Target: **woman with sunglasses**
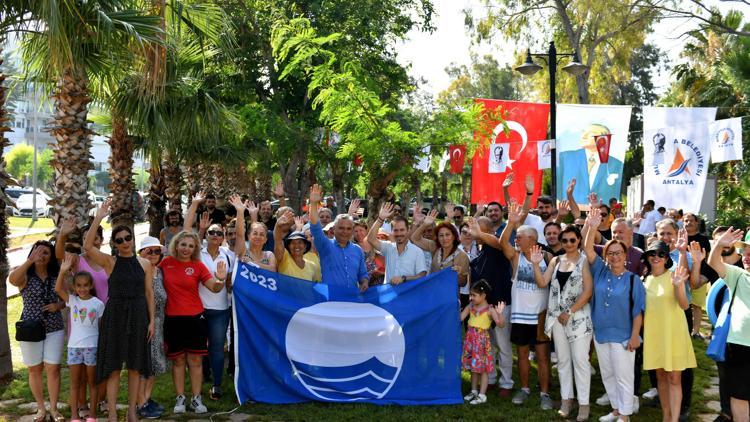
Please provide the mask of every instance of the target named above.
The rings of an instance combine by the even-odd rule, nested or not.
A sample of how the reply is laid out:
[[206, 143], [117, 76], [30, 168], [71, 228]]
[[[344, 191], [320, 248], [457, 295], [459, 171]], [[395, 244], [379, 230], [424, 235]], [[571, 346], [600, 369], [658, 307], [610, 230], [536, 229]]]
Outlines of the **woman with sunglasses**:
[[596, 213], [590, 213], [584, 229], [584, 251], [591, 268], [594, 290], [591, 302], [595, 344], [603, 383], [613, 411], [598, 420], [605, 422], [618, 420], [627, 421], [634, 410], [635, 405], [634, 388], [635, 361], [636, 351], [641, 345], [640, 330], [642, 326], [645, 303], [645, 290], [640, 277], [628, 271], [626, 266], [628, 246], [620, 240], [614, 239], [607, 242], [602, 251], [603, 260], [596, 252], [595, 245], [596, 232], [603, 217]]
[[[679, 419], [683, 397], [681, 381], [681, 374], [684, 369], [696, 367], [696, 361], [684, 311], [689, 307], [685, 284], [689, 280], [690, 274], [683, 264], [684, 254], [680, 254], [677, 269], [673, 272], [669, 270], [673, 264], [668, 244], [661, 240], [656, 240], [651, 242], [642, 257], [646, 270], [645, 286], [646, 290], [646, 308], [644, 324], [644, 357], [643, 368], [647, 370], [656, 370], [658, 392], [663, 414], [663, 420], [675, 422]], [[687, 238], [679, 238], [675, 247], [682, 250]]]
[[109, 277], [109, 298], [101, 321], [97, 352], [97, 383], [106, 380], [108, 415], [110, 421], [118, 420], [116, 405], [121, 370], [124, 362], [128, 371], [128, 404], [127, 421], [138, 421], [137, 401], [141, 377], [151, 377], [151, 362], [149, 342], [153, 337], [155, 329], [155, 309], [152, 279], [153, 269], [150, 262], [136, 255], [134, 234], [130, 227], [121, 225], [112, 230], [111, 240], [116, 252], [116, 257], [104, 253], [94, 247], [97, 230], [104, 218], [109, 214], [111, 198], [107, 198], [99, 208], [84, 241], [84, 250], [94, 263], [104, 268]]
[[579, 410], [576, 421], [587, 421], [590, 412], [589, 403], [591, 368], [589, 361], [589, 353], [593, 330], [589, 301], [592, 295], [592, 278], [586, 256], [580, 250], [581, 234], [576, 226], [568, 226], [560, 232], [559, 239], [566, 254], [552, 258], [543, 274], [539, 264], [542, 260], [541, 255], [535, 252], [542, 249], [537, 244], [532, 255], [535, 278], [540, 287], [550, 286], [545, 327], [545, 333], [553, 339], [558, 359], [558, 370], [560, 382], [562, 404], [558, 413], [563, 417], [568, 417], [572, 409], [573, 401], [575, 397], [574, 388], [578, 395]]
[[169, 370], [164, 348], [164, 334], [163, 329], [165, 308], [167, 299], [167, 295], [163, 283], [163, 274], [158, 265], [162, 259], [165, 249], [156, 238], [147, 235], [142, 241], [138, 253], [139, 257], [148, 260], [153, 268], [153, 290], [155, 310], [154, 317], [154, 334], [150, 344], [151, 366], [152, 372], [150, 377], [142, 379], [139, 394], [139, 408], [138, 412], [140, 417], [151, 419], [160, 417], [164, 411], [164, 407], [153, 400], [151, 396], [157, 376], [165, 373]]

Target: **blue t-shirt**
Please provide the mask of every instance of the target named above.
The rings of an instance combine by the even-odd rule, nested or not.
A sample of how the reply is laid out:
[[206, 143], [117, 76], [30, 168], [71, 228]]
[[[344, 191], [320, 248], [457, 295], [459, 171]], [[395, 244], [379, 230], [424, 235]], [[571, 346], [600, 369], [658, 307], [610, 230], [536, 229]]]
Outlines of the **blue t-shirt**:
[[630, 278], [632, 273], [626, 270], [623, 274], [618, 277], [613, 274], [601, 258], [597, 256], [595, 262], [591, 267], [594, 289], [591, 301], [592, 311], [592, 318], [595, 340], [599, 343], [624, 343], [630, 339], [632, 331], [632, 321], [637, 315], [645, 310], [645, 288], [641, 280], [637, 275], [633, 275], [633, 304], [632, 315], [629, 311], [630, 305]]

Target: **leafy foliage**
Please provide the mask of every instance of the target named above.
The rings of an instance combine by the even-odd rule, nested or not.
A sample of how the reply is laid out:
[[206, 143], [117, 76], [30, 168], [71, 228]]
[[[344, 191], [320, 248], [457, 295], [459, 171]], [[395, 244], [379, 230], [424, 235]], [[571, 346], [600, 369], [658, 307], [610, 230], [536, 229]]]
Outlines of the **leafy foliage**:
[[[6, 154], [7, 170], [16, 180], [31, 180], [33, 172], [33, 159], [34, 149], [32, 146], [24, 144], [17, 144]], [[52, 159], [52, 151], [48, 149], [44, 149], [37, 155], [37, 180], [40, 186], [45, 186], [50, 182], [54, 172], [48, 162]]]

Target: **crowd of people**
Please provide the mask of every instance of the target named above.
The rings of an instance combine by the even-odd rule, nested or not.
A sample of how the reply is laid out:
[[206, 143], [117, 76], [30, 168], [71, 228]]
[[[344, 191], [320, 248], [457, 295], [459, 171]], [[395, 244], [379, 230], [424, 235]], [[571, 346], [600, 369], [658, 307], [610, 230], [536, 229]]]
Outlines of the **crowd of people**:
[[[658, 208], [648, 200], [641, 211], [629, 217], [615, 198], [605, 203], [591, 193], [585, 216], [572, 194], [577, 181], [569, 181], [567, 200], [559, 203], [544, 195], [531, 204], [535, 187], [531, 178], [525, 180], [526, 200], [520, 205], [507, 197], [511, 179], [502, 186], [506, 207], [497, 202], [478, 205], [472, 217], [464, 206], [447, 205], [442, 222], [437, 209], [425, 212], [416, 204], [410, 222], [399, 203], [386, 203], [368, 220], [362, 219], [359, 200], [353, 200], [347, 213], [336, 213], [318, 185], [312, 185], [305, 212], [297, 212], [283, 203], [275, 213], [269, 200], [258, 204], [237, 195], [226, 198], [227, 210], [218, 209], [216, 197], [200, 192], [194, 196], [186, 214], [170, 209], [159, 238], [147, 236], [138, 246], [131, 226], [113, 227], [109, 244], [114, 253], [104, 253], [101, 223], [109, 215], [109, 200], [105, 201], [90, 224], [80, 231], [74, 218], [61, 221], [55, 243], [38, 241], [23, 264], [12, 271], [8, 280], [22, 291], [23, 311], [17, 326], [24, 364], [29, 368], [29, 384], [38, 405], [35, 421], [47, 420], [42, 376], [46, 373], [51, 419], [66, 420], [57, 410], [60, 390], [60, 367], [65, 340], [70, 371], [69, 400], [72, 421], [92, 422], [100, 412], [117, 421], [116, 403], [122, 368], [128, 371], [128, 420], [160, 417], [166, 409], [151, 397], [157, 376], [171, 371], [175, 398], [173, 413], [206, 413], [201, 385], [210, 379], [209, 399], [220, 399], [225, 371], [232, 374], [233, 360], [231, 316], [232, 269], [241, 262], [311, 282], [336, 283], [362, 292], [377, 284], [399, 285], [445, 269], [455, 270], [461, 319], [466, 326], [462, 360], [463, 369], [471, 373], [471, 389], [464, 399], [471, 405], [485, 404], [490, 387], [519, 407], [531, 397], [530, 373], [535, 360], [541, 409], [552, 412], [552, 365], [556, 362], [560, 388], [559, 416], [585, 422], [590, 416], [591, 353], [595, 351], [606, 394], [595, 401], [612, 409], [601, 421], [627, 420], [638, 411], [642, 372], [648, 371], [651, 388], [642, 396], [659, 401], [665, 422], [688, 418], [696, 359], [690, 336], [698, 338], [708, 286], [721, 278], [731, 299], [731, 324], [724, 361], [718, 363], [723, 420], [749, 420], [750, 330], [750, 240], [732, 227], [716, 227], [709, 241], [696, 214]], [[513, 344], [516, 348], [519, 387], [513, 394]], [[185, 394], [186, 374], [190, 382], [190, 394]]]

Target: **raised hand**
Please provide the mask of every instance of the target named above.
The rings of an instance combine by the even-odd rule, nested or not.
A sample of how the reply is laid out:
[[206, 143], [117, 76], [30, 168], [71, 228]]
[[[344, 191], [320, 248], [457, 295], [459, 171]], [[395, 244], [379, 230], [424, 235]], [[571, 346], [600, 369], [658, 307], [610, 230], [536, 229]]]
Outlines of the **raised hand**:
[[736, 230], [732, 227], [729, 227], [716, 241], [716, 247], [731, 247], [737, 242], [742, 240], [743, 233], [742, 230]]
[[530, 259], [533, 264], [537, 265], [541, 263], [543, 261], [544, 257], [544, 253], [542, 249], [539, 245], [534, 245], [533, 247], [532, 245], [530, 252], [531, 252]]
[[508, 206], [508, 221], [513, 224], [517, 225], [521, 223], [522, 209], [517, 203], [510, 203]]
[[412, 211], [413, 218], [415, 223], [419, 222], [420, 224], [423, 219], [422, 209], [421, 205], [419, 201], [415, 201]]
[[64, 274], [68, 272], [72, 269], [76, 259], [77, 258], [75, 254], [69, 252], [65, 252], [65, 256], [61, 264], [59, 272], [62, 274]]
[[227, 265], [225, 261], [221, 260], [217, 263], [217, 267], [216, 271], [214, 275], [218, 282], [224, 283], [226, 279], [227, 275]]
[[513, 184], [514, 176], [512, 172], [508, 174], [503, 182], [503, 188], [508, 188]]
[[77, 218], [73, 216], [69, 216], [62, 219], [62, 223], [59, 230], [61, 235], [66, 236], [73, 232], [77, 226]]
[[504, 310], [506, 307], [506, 305], [504, 301], [501, 301], [495, 308], [495, 309], [498, 314], [502, 314]]
[[192, 199], [192, 203], [200, 204], [204, 202], [206, 198], [206, 194], [204, 190], [201, 190], [195, 194]]
[[687, 252], [688, 246], [688, 236], [686, 230], [683, 228], [678, 231], [678, 237], [675, 243], [674, 244], [675, 248], [681, 253], [683, 253]]
[[283, 182], [279, 181], [274, 188], [273, 193], [274, 197], [278, 199], [279, 198], [283, 198], [285, 195]]
[[317, 204], [315, 205], [319, 204], [322, 198], [322, 191], [321, 187], [317, 184], [315, 184], [311, 186], [310, 190], [309, 199], [310, 205]]
[[558, 214], [560, 217], [564, 217], [570, 214], [571, 208], [570, 210], [570, 205], [569, 201], [565, 200], [563, 200], [559, 203], [558, 210]]
[[277, 220], [277, 224], [279, 224], [283, 227], [287, 227], [292, 225], [294, 220], [294, 215], [292, 211], [285, 211]]
[[699, 262], [703, 260], [706, 256], [706, 252], [697, 241], [691, 241], [689, 247], [689, 251], [691, 255], [693, 262]]
[[256, 203], [250, 200], [246, 200], [244, 204], [245, 209], [247, 209], [251, 216], [253, 216], [257, 217], [257, 216], [259, 212], [259, 208], [256, 204]]
[[470, 216], [467, 220], [468, 225], [470, 232], [471, 236], [475, 238], [481, 233], [481, 229], [476, 218]]
[[671, 278], [673, 285], [677, 286], [681, 286], [687, 281], [689, 277], [689, 273], [688, 269], [682, 266], [678, 266], [672, 274]]
[[39, 245], [35, 247], [29, 255], [27, 259], [33, 263], [40, 263], [42, 256], [44, 246]]
[[201, 215], [199, 222], [199, 229], [204, 231], [207, 230], [210, 225], [210, 216], [208, 212], [203, 212]]
[[589, 206], [590, 204], [590, 209], [592, 210], [599, 207], [600, 206], [600, 202], [598, 196], [595, 192], [591, 192], [588, 196]]
[[533, 178], [531, 175], [527, 175], [525, 179], [525, 188], [527, 193], [532, 193], [534, 192], [534, 188], [535, 186]]
[[585, 223], [587, 225], [592, 229], [597, 229], [601, 223], [602, 219], [601, 215], [597, 212], [590, 211], [587, 216]]
[[445, 210], [446, 218], [447, 221], [451, 221], [453, 219], [454, 215], [455, 205], [451, 203], [447, 203], [445, 206]]
[[241, 197], [236, 194], [234, 194], [230, 196], [228, 200], [231, 205], [237, 210], [238, 214], [246, 209], [245, 205], [242, 201]]
[[393, 215], [393, 211], [394, 205], [391, 203], [384, 203], [381, 207], [378, 217], [382, 220], [384, 221], [391, 217]]
[[302, 231], [304, 227], [305, 223], [304, 219], [300, 216], [296, 216], [298, 217], [294, 217], [294, 221], [295, 231]]
[[356, 199], [351, 200], [349, 207], [348, 212], [349, 215], [354, 216], [356, 215], [359, 209], [361, 203], [360, 199]]
[[433, 225], [438, 215], [438, 211], [435, 209], [429, 211], [427, 215], [424, 219], [424, 224], [429, 225]]
[[102, 204], [97, 211], [96, 216], [100, 221], [109, 215], [112, 198], [109, 197], [104, 200]]
[[572, 195], [576, 185], [576, 179], [574, 178], [572, 178], [568, 183], [567, 187], [566, 192], [568, 196]]

